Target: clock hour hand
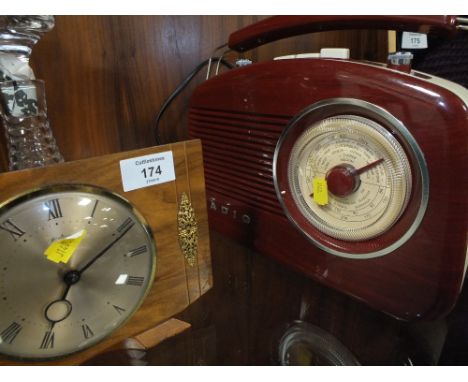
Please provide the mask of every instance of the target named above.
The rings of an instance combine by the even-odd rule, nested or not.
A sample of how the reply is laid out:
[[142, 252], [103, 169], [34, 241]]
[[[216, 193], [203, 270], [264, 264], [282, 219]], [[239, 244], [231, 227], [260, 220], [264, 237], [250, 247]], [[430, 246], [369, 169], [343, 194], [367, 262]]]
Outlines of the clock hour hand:
[[[72, 310], [72, 305], [70, 301], [66, 299], [72, 283], [67, 283], [66, 287], [63, 293], [61, 298], [53, 301], [46, 306], [44, 313], [46, 319], [51, 325], [50, 330], [52, 330], [56, 323], [60, 322], [66, 319], [70, 314]], [[67, 275], [71, 274], [69, 272], [64, 276], [64, 280], [66, 283]]]
[[113, 240], [79, 270], [69, 270], [63, 277], [63, 281], [65, 282], [66, 286], [62, 295], [61, 298], [53, 301], [47, 305], [44, 313], [46, 319], [51, 325], [50, 330], [52, 330], [55, 324], [67, 318], [70, 314], [72, 310], [72, 304], [67, 298], [69, 292], [72, 285], [76, 284], [80, 280], [82, 273], [92, 265], [112, 247], [136, 224], [129, 218], [117, 229], [118, 236]]
[[65, 282], [66, 286], [61, 298], [53, 301], [47, 305], [44, 313], [46, 319], [51, 325], [50, 331], [52, 330], [55, 324], [67, 318], [70, 314], [72, 310], [72, 304], [67, 298], [69, 292], [72, 285], [76, 284], [80, 280], [82, 273], [86, 270], [102, 256], [123, 237], [135, 224], [129, 217], [117, 230], [118, 236], [105, 247], [79, 270], [69, 270], [63, 277], [63, 281]]
[[96, 255], [78, 271], [79, 275], [80, 275], [90, 267], [96, 261], [102, 256], [122, 238], [123, 238], [128, 231], [133, 227], [135, 223], [132, 219], [128, 218], [117, 230], [117, 237], [112, 241]]

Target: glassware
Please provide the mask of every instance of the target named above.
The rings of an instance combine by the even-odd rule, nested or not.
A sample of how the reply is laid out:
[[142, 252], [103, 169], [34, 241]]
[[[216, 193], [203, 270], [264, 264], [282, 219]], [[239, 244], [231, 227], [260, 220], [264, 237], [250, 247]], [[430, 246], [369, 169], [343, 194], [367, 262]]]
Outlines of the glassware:
[[46, 165], [61, 162], [63, 158], [57, 146], [48, 121], [44, 85], [44, 81], [34, 80], [34, 73], [29, 64], [29, 58], [33, 47], [43, 35], [54, 27], [54, 16], [26, 15], [19, 16], [0, 16], [0, 114], [5, 131], [7, 144], [10, 170], [15, 170]]
[[336, 338], [329, 333], [319, 327], [306, 322], [298, 321], [290, 323], [280, 339], [277, 349], [276, 363], [285, 366], [359, 366], [360, 364], [356, 357]]
[[22, 81], [10, 81], [0, 82], [0, 113], [5, 130], [9, 161], [9, 170], [15, 170], [43, 166], [56, 163], [63, 162], [63, 158], [58, 148], [47, 118], [47, 112], [44, 81], [38, 80], [24, 80]]
[[[38, 15], [22, 15], [18, 16], [0, 15], [0, 55], [10, 55], [27, 63], [33, 47], [36, 44], [43, 34], [54, 28], [54, 17], [49, 15], [44, 16]], [[16, 79], [17, 78], [2, 78], [2, 74], [0, 71], [0, 81]]]

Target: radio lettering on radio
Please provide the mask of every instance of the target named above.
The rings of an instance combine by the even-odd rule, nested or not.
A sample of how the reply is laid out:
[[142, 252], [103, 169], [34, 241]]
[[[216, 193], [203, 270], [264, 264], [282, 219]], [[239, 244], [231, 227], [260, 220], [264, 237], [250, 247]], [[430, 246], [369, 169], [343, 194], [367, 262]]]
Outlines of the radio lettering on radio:
[[210, 210], [218, 212], [219, 214], [230, 218], [234, 221], [239, 221], [246, 225], [250, 224], [252, 220], [251, 216], [246, 213], [239, 213], [238, 208], [234, 208], [230, 203], [220, 204], [219, 208], [215, 198], [209, 196], [208, 201], [208, 205]]

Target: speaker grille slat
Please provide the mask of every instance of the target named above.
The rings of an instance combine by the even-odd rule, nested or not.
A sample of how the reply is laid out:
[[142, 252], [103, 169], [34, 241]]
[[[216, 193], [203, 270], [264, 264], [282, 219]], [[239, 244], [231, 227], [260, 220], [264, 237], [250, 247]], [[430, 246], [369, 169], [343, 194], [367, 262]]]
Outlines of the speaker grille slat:
[[219, 137], [211, 135], [207, 131], [200, 132], [197, 130], [192, 130], [191, 136], [202, 139], [203, 143], [212, 148], [217, 148], [239, 154], [241, 156], [245, 156], [250, 158], [271, 159], [274, 154], [274, 147], [270, 146], [265, 146], [242, 141], [243, 137], [242, 136], [236, 137], [239, 139], [232, 139], [228, 137]]
[[191, 108], [189, 115], [189, 133], [192, 138], [202, 139], [207, 189], [226, 196], [227, 200], [234, 198], [250, 206], [262, 209], [277, 214], [282, 214], [282, 210], [276, 196], [273, 181], [272, 167], [274, 151], [280, 135], [291, 118], [290, 116], [261, 115], [245, 112], [208, 109], [204, 108]]
[[194, 122], [192, 127], [193, 131], [202, 134], [207, 134], [206, 130], [206, 126], [210, 126], [213, 131], [209, 135], [214, 139], [237, 142], [243, 146], [250, 147], [262, 146], [267, 150], [275, 151], [274, 150], [279, 134], [272, 134], [268, 137], [263, 137], [251, 134], [246, 128], [238, 128], [240, 127], [226, 129], [226, 125], [222, 128], [217, 125], [209, 123], [205, 124], [202, 124], [198, 122]]
[[265, 125], [265, 129], [269, 130], [273, 127], [278, 128], [281, 132], [292, 116], [280, 115], [270, 115], [237, 111], [218, 110], [205, 108], [191, 108], [189, 112], [191, 116], [200, 116], [206, 118], [218, 118], [222, 121], [238, 121], [242, 123], [248, 123], [252, 126], [260, 126]]

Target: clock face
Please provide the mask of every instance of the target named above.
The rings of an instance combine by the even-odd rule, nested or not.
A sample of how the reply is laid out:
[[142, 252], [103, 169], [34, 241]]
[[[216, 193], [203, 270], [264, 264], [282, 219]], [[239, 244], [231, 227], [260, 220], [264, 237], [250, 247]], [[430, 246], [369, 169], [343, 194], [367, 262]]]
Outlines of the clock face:
[[80, 351], [99, 342], [125, 322], [138, 308], [152, 285], [155, 270], [156, 254], [151, 232], [141, 215], [124, 199], [100, 188], [74, 185], [59, 185], [34, 191], [8, 202], [0, 208], [0, 354], [25, 359], [49, 359]]

